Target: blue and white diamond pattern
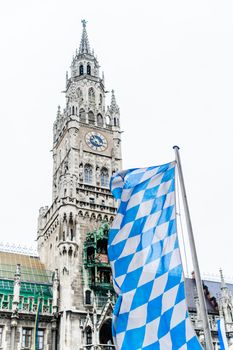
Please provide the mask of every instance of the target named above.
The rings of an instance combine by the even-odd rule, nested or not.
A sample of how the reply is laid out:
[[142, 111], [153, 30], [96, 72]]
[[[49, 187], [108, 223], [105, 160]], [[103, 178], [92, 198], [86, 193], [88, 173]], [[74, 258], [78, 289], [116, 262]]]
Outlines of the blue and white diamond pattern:
[[115, 198], [119, 200], [119, 206], [117, 214], [109, 234], [108, 254], [112, 266], [114, 287], [118, 295], [113, 317], [113, 332], [114, 342], [117, 349], [128, 350], [144, 349], [149, 350], [191, 350], [202, 349], [198, 341], [188, 316], [184, 290], [184, 282], [176, 229], [175, 206], [175, 161], [161, 166], [129, 170], [115, 174], [111, 180], [111, 190]]

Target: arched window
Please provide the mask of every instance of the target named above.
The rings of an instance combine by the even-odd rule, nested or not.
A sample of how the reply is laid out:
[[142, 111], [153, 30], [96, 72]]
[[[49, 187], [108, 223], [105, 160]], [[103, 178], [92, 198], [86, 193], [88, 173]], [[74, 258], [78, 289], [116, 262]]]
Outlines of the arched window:
[[[112, 322], [110, 318], [106, 320], [102, 325], [99, 332], [99, 340], [100, 344], [104, 344], [113, 345], [112, 333], [111, 329], [112, 325]], [[109, 347], [110, 349], [110, 346]]]
[[108, 169], [106, 168], [102, 168], [101, 171], [100, 178], [101, 186], [106, 187], [110, 186], [109, 185], [109, 176]]
[[72, 115], [76, 114], [75, 113], [75, 108], [76, 107], [72, 106]]
[[89, 102], [90, 104], [94, 104], [95, 102], [95, 93], [93, 88], [90, 88], [88, 91], [88, 96]]
[[82, 64], [79, 66], [79, 75], [83, 75], [84, 73], [84, 68]]
[[77, 98], [78, 98], [78, 102], [81, 103], [83, 98], [83, 96], [82, 91], [79, 87], [76, 92]]
[[84, 181], [87, 183], [92, 183], [93, 175], [93, 169], [91, 165], [90, 164], [86, 164], [84, 167]]
[[102, 107], [103, 99], [102, 98], [102, 94], [100, 94], [99, 97], [99, 103], [100, 107]]
[[81, 122], [85, 123], [86, 121], [86, 114], [84, 109], [82, 107], [79, 111], [79, 117]]
[[103, 118], [101, 114], [99, 113], [97, 116], [97, 125], [99, 126], [103, 126]]
[[92, 331], [90, 326], [89, 325], [86, 329], [86, 344], [92, 344]]
[[89, 124], [95, 125], [93, 124], [95, 124], [95, 120], [94, 113], [91, 111], [89, 111], [88, 114], [88, 120]]
[[114, 126], [117, 126], [117, 122], [115, 117], [114, 120]]
[[90, 75], [91, 75], [91, 67], [89, 63], [87, 66], [87, 74]]
[[109, 116], [107, 114], [106, 119], [106, 125], [109, 126], [111, 125], [111, 120]]
[[91, 291], [90, 290], [86, 290], [85, 293], [85, 304], [90, 305], [91, 305]]

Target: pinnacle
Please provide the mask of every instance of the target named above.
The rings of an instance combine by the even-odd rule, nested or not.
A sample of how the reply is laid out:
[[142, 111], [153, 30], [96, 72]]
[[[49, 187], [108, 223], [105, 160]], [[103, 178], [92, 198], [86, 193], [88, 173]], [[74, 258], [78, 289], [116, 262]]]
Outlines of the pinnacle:
[[222, 269], [218, 270], [220, 271], [221, 285], [221, 288], [226, 288], [226, 286], [224, 278]]
[[112, 113], [117, 113], [119, 112], [119, 108], [116, 102], [116, 100], [114, 90], [110, 91], [112, 92], [111, 100], [110, 109]]

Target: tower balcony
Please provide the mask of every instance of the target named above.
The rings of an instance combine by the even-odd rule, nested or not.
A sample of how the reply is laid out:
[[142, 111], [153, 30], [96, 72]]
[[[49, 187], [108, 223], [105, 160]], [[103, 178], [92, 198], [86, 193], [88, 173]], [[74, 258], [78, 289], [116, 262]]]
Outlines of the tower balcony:
[[[107, 254], [103, 254], [99, 253], [98, 255], [97, 253], [95, 257], [91, 256], [87, 257], [85, 257], [84, 262], [84, 266], [88, 268], [88, 267], [99, 266], [110, 266]], [[86, 245], [90, 247], [93, 245], [91, 244], [90, 245]]]

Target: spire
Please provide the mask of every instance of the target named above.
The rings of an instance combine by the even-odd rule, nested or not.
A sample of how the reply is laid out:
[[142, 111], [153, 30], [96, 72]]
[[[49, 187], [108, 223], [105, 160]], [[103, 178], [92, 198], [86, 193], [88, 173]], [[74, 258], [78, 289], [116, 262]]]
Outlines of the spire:
[[218, 270], [220, 271], [221, 285], [221, 289], [222, 289], [226, 288], [226, 284], [224, 278], [222, 269]]
[[116, 100], [114, 90], [112, 90], [112, 94], [111, 99], [110, 109], [111, 113], [119, 113], [119, 108], [116, 102]]
[[58, 105], [57, 114], [57, 119], [59, 119], [61, 114], [61, 110], [60, 105]]
[[87, 21], [83, 19], [82, 22], [81, 20], [83, 26], [83, 30], [82, 34], [81, 39], [79, 50], [79, 54], [91, 54], [91, 50], [90, 47], [87, 33], [86, 29], [86, 25]]

